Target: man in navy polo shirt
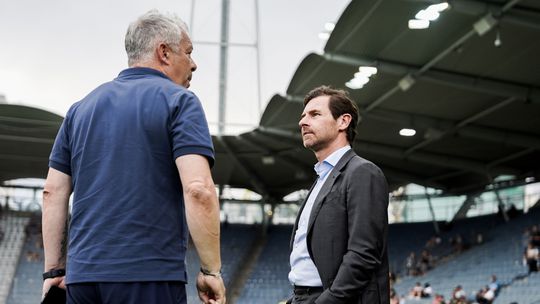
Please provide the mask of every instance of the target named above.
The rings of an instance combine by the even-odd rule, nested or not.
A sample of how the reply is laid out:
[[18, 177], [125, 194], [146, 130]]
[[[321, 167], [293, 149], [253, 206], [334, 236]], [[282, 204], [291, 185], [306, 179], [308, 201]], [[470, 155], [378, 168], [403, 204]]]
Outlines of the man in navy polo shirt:
[[[203, 303], [225, 303], [225, 290], [221, 275], [219, 215], [219, 205], [210, 171], [214, 161], [214, 151], [205, 116], [199, 99], [188, 89], [192, 74], [197, 67], [191, 56], [193, 48], [185, 23], [175, 16], [162, 14], [154, 10], [143, 15], [129, 26], [125, 39], [129, 68], [121, 72], [117, 78], [100, 86], [70, 108], [59, 131], [50, 157], [48, 174], [44, 189], [43, 214], [43, 234], [45, 250], [44, 296], [52, 286], [67, 287], [68, 303], [186, 303], [185, 285], [186, 281], [185, 257], [189, 230], [200, 258], [201, 268], [196, 284]], [[71, 216], [68, 224], [68, 200], [73, 191]]]

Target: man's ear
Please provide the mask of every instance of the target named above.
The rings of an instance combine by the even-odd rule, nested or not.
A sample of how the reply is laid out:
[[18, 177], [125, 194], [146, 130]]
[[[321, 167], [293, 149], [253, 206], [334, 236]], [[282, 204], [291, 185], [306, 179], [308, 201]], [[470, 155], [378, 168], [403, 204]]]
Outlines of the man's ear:
[[339, 130], [342, 131], [346, 130], [350, 124], [352, 119], [352, 117], [350, 114], [346, 113], [344, 114], [342, 114], [338, 119], [339, 126]]
[[156, 49], [156, 57], [158, 58], [159, 62], [164, 64], [167, 65], [170, 63], [170, 57], [171, 51], [169, 47], [165, 44], [164, 43], [160, 43]]

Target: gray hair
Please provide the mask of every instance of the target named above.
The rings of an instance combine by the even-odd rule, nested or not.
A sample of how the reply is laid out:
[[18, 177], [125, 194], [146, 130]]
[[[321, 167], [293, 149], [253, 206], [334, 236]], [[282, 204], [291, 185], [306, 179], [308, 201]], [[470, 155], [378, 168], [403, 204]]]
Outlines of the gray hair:
[[125, 47], [128, 57], [128, 65], [132, 66], [137, 63], [143, 62], [151, 59], [155, 48], [161, 43], [165, 43], [176, 52], [178, 51], [183, 33], [187, 35], [188, 31], [187, 25], [176, 14], [163, 14], [154, 9], [147, 12], [129, 25], [125, 38]]

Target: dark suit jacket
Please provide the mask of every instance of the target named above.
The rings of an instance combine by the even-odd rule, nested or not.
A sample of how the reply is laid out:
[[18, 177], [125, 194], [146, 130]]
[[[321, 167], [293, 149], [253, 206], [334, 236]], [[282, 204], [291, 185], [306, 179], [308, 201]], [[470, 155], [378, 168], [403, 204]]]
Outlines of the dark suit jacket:
[[[320, 275], [324, 291], [315, 303], [324, 304], [340, 303], [354, 304], [389, 304], [389, 270], [387, 252], [387, 240], [388, 220], [387, 212], [389, 195], [386, 180], [381, 170], [371, 162], [360, 157], [351, 149], [345, 153], [331, 172], [321, 189], [314, 203], [308, 224], [307, 245], [309, 253]], [[296, 220], [291, 241], [291, 249], [300, 216], [306, 202], [304, 202]]]

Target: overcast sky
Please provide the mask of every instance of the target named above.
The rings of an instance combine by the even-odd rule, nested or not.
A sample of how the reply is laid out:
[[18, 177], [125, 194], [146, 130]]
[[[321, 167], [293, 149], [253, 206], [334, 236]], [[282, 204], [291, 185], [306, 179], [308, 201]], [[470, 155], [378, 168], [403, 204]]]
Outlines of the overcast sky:
[[[4, 94], [9, 103], [25, 104], [48, 110], [63, 116], [71, 104], [79, 100], [98, 85], [114, 78], [127, 64], [123, 43], [128, 24], [143, 13], [153, 8], [175, 13], [192, 26], [191, 33], [195, 46], [193, 57], [198, 65], [190, 87], [201, 99], [213, 133], [217, 130], [218, 104], [219, 46], [196, 43], [200, 41], [217, 42], [220, 37], [221, 0], [195, 0], [194, 17], [191, 21], [192, 0], [173, 1], [169, 0], [152, 1], [134, 0], [126, 1], [20, 0], [14, 1], [0, 0], [0, 94]], [[318, 33], [322, 31], [326, 22], [336, 22], [350, 0], [259, 0], [261, 79], [261, 96], [262, 110], [275, 93], [284, 93], [299, 63], [309, 52], [321, 52], [326, 42], [318, 38]], [[257, 95], [256, 52], [254, 48], [240, 47], [231, 47], [229, 54], [227, 101], [227, 122], [233, 124], [226, 131], [233, 134], [249, 130], [258, 124], [260, 115]], [[253, 44], [256, 40], [255, 21], [255, 5], [253, 0], [230, 0], [230, 42]]]

